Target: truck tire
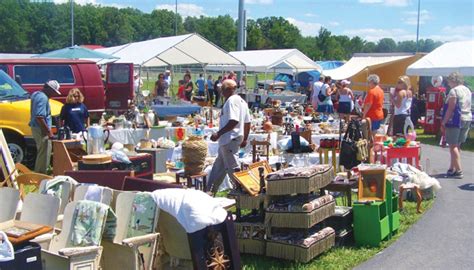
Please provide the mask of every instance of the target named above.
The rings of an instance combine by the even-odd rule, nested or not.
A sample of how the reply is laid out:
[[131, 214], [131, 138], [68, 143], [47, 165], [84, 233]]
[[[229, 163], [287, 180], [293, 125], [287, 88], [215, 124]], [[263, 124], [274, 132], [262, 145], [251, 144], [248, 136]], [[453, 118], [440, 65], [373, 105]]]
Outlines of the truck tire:
[[21, 163], [25, 165], [30, 168], [34, 167], [36, 155], [36, 150], [33, 146], [32, 149], [27, 148], [23, 138], [18, 134], [11, 132], [5, 132], [5, 137], [14, 162], [17, 163]]

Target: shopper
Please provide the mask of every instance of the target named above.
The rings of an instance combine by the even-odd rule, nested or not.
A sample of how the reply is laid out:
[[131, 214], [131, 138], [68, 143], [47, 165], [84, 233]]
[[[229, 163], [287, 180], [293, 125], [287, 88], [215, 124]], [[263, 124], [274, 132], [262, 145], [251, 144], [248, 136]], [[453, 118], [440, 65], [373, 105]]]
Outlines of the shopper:
[[191, 80], [191, 75], [187, 73], [184, 76], [184, 92], [185, 100], [190, 101], [191, 101], [193, 92], [193, 84]]
[[88, 110], [86, 106], [83, 102], [84, 100], [84, 96], [78, 88], [74, 88], [70, 90], [66, 99], [66, 104], [64, 104], [61, 110], [60, 116], [61, 126], [67, 126], [73, 133], [77, 133], [81, 132], [87, 128], [90, 124], [89, 114]]
[[[471, 90], [463, 85], [463, 77], [459, 72], [454, 72], [449, 75], [447, 82], [451, 89], [448, 94], [444, 108], [445, 112], [441, 124], [441, 129], [445, 134], [446, 142], [449, 146], [450, 154], [450, 165], [446, 176], [453, 177], [462, 178], [463, 174], [460, 157], [461, 152], [460, 148], [461, 144], [465, 142], [469, 133], [470, 125], [472, 120], [471, 105], [472, 101]], [[453, 123], [450, 126], [448, 122]]]
[[412, 100], [413, 95], [410, 89], [411, 85], [410, 80], [408, 76], [404, 75], [399, 77], [393, 95], [391, 95], [392, 102], [394, 106], [393, 129], [393, 135], [403, 136], [406, 132], [404, 128], [407, 117], [409, 119]]
[[326, 76], [324, 80], [324, 83], [319, 92], [317, 95], [318, 101], [318, 107], [317, 111], [321, 113], [325, 113], [330, 114], [334, 112], [333, 103], [331, 99], [331, 95], [336, 92], [335, 87], [334, 90], [331, 86], [331, 80], [332, 80], [330, 76]]
[[31, 96], [30, 119], [29, 126], [31, 127], [33, 139], [35, 140], [37, 152], [35, 166], [35, 172], [46, 174], [50, 161], [52, 147], [50, 139], [53, 139], [53, 133], [51, 129], [52, 125], [51, 108], [50, 109], [49, 98], [55, 96], [59, 96], [62, 94], [59, 92], [60, 86], [56, 80], [50, 80], [45, 83], [42, 90], [34, 92]]
[[155, 83], [155, 85], [153, 95], [156, 97], [164, 97], [166, 93], [167, 87], [167, 83], [165, 80], [163, 72], [158, 75], [158, 79]]
[[369, 89], [364, 101], [363, 112], [363, 118], [370, 118], [372, 127], [372, 131], [375, 131], [379, 129], [384, 118], [383, 112], [384, 94], [383, 90], [379, 86], [380, 79], [378, 75], [374, 74], [370, 74], [367, 78]]
[[354, 104], [354, 96], [352, 91], [348, 86], [351, 82], [347, 80], [342, 80], [341, 82], [337, 82], [336, 85], [337, 87], [339, 84], [339, 89], [336, 95], [338, 102], [338, 114], [339, 112], [341, 118], [344, 118], [346, 122], [349, 122], [350, 115], [352, 111]]
[[233, 173], [240, 170], [238, 159], [239, 146], [245, 148], [250, 129], [250, 116], [247, 103], [240, 96], [235, 94], [237, 86], [234, 80], [228, 79], [222, 83], [222, 94], [226, 101], [221, 111], [219, 123], [220, 130], [211, 136], [211, 141], [218, 141], [219, 146], [218, 151], [218, 155], [214, 163], [210, 174], [209, 175], [207, 188], [215, 194], [223, 181], [226, 174], [233, 180]]

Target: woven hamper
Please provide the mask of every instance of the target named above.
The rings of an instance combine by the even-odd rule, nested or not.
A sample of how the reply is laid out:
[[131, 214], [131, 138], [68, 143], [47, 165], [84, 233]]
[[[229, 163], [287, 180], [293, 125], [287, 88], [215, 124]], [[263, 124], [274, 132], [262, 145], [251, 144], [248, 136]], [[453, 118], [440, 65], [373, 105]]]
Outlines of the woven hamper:
[[308, 248], [302, 246], [286, 244], [284, 243], [272, 241], [271, 240], [267, 241], [266, 252], [266, 256], [268, 256], [288, 260], [293, 260], [299, 262], [307, 263], [308, 262], [317, 256], [333, 247], [335, 243], [335, 234], [333, 233], [314, 243]]
[[187, 140], [183, 142], [182, 147], [182, 159], [183, 159], [185, 175], [195, 175], [201, 173], [203, 170], [205, 165], [205, 161], [207, 154], [208, 149], [207, 147], [207, 143], [203, 140], [202, 136], [198, 136], [190, 135]]
[[266, 245], [265, 236], [259, 239], [249, 238], [241, 238], [244, 227], [250, 227], [250, 237], [252, 237], [254, 231], [257, 227], [261, 228], [265, 230], [264, 224], [261, 222], [254, 222], [256, 223], [248, 222], [234, 222], [236, 233], [240, 253], [261, 255], [265, 255]]
[[334, 171], [331, 165], [327, 170], [309, 177], [296, 177], [279, 179], [271, 180], [267, 180], [267, 184], [266, 195], [277, 195], [300, 194], [305, 194], [313, 192], [329, 184], [334, 178]]
[[246, 193], [237, 191], [235, 190], [231, 190], [233, 191], [229, 192], [228, 197], [233, 198], [236, 200], [236, 206], [237, 208], [246, 209], [257, 209], [260, 207], [260, 203], [264, 201], [264, 207], [267, 207], [267, 201], [264, 194], [259, 194], [256, 196], [252, 196]]
[[269, 227], [288, 228], [297, 228], [308, 229], [312, 227], [316, 224], [333, 215], [335, 211], [335, 201], [332, 201], [308, 213], [304, 212], [272, 212], [266, 211], [265, 218], [265, 226]]

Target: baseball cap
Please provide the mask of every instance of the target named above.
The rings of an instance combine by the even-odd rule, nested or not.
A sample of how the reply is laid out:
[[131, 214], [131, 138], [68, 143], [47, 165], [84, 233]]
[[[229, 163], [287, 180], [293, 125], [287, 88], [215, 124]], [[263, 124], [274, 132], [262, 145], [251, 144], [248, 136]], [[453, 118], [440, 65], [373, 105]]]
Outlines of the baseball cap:
[[55, 80], [50, 80], [45, 83], [45, 86], [47, 86], [51, 89], [54, 90], [57, 95], [61, 95], [60, 90], [59, 92], [60, 86], [60, 84]]
[[348, 80], [345, 79], [340, 82], [344, 85], [350, 85], [351, 82]]
[[222, 87], [225, 88], [231, 87], [233, 88], [237, 87], [237, 83], [233, 80], [231, 79], [227, 79], [222, 82]]

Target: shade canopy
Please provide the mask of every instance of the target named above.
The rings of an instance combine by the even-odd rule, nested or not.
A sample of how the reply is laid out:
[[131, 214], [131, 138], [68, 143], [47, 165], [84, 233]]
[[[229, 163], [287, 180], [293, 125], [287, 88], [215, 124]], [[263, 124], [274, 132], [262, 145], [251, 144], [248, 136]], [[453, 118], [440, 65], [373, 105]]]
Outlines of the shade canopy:
[[52, 51], [34, 56], [34, 57], [45, 58], [53, 58], [74, 59], [95, 59], [99, 60], [104, 59], [116, 59], [120, 58], [109, 54], [86, 48], [75, 45], [70, 47], [65, 48]]
[[[365, 91], [369, 88], [366, 81], [369, 74], [377, 74], [380, 78], [380, 84], [382, 88], [394, 87], [396, 84], [399, 76], [404, 75], [407, 67], [422, 57], [422, 54], [405, 53], [401, 54], [372, 53], [374, 54], [356, 54], [346, 63], [342, 66], [338, 68], [330, 70], [324, 70], [322, 75], [329, 76], [335, 80], [349, 79], [352, 82], [350, 87], [354, 90]], [[417, 77], [409, 77], [413, 86], [417, 86]]]
[[442, 45], [408, 67], [406, 71], [407, 75], [430, 76], [447, 76], [452, 72], [457, 71], [466, 76], [474, 76], [474, 40], [469, 41], [451, 42]]
[[314, 70], [321, 71], [321, 67], [300, 51], [296, 49], [277, 49], [273, 50], [260, 50], [238, 51], [229, 52], [230, 54], [245, 64], [245, 68], [241, 66], [227, 65], [218, 66], [214, 65], [206, 68], [210, 70], [228, 70], [241, 71], [245, 70], [255, 72], [265, 72], [269, 71], [273, 72], [290, 73], [288, 74], [299, 72]]
[[328, 70], [335, 69], [343, 65], [344, 65], [345, 62], [343, 61], [332, 60], [334, 61], [316, 61], [317, 64], [321, 66], [323, 70]]
[[160, 38], [144, 41], [131, 43], [97, 50], [98, 51], [120, 57], [117, 63], [132, 63], [137, 66], [148, 67], [158, 67], [172, 65], [186, 65], [199, 64], [205, 66], [211, 64], [242, 65], [242, 63], [222, 49], [199, 35], [194, 33], [185, 35]]

